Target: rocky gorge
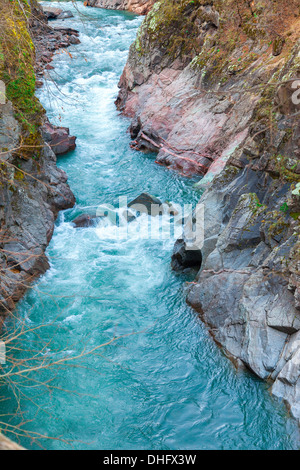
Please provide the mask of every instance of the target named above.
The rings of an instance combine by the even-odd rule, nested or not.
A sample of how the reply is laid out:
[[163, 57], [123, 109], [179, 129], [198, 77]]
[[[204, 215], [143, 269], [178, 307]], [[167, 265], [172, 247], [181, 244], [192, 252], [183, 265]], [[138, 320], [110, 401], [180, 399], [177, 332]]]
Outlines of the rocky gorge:
[[[132, 118], [131, 133], [135, 149], [157, 151], [157, 162], [189, 175], [196, 174], [205, 175], [196, 186], [203, 192], [200, 202], [204, 207], [204, 242], [201, 248], [201, 267], [196, 279], [188, 289], [187, 300], [208, 326], [215, 340], [236, 364], [248, 368], [259, 377], [269, 382], [273, 394], [285, 401], [292, 415], [300, 420], [300, 287], [299, 226], [300, 204], [298, 185], [300, 176], [299, 151], [300, 140], [298, 87], [300, 82], [299, 2], [292, 2], [195, 1], [167, 2], [156, 3], [139, 30], [137, 38], [130, 50], [129, 58], [121, 79], [117, 106], [126, 115]], [[181, 241], [176, 244], [172, 262], [175, 269], [179, 270], [195, 264], [192, 251], [187, 259], [187, 242], [193, 235], [189, 223]]]
[[[292, 416], [300, 421], [300, 260], [299, 219], [300, 215], [299, 104], [300, 63], [299, 58], [299, 2], [230, 0], [133, 1], [86, 0], [85, 6], [129, 11], [140, 14], [147, 14], [130, 49], [128, 60], [120, 80], [116, 106], [130, 122], [131, 149], [156, 154], [156, 162], [166, 169], [197, 181], [195, 187], [201, 201], [175, 245], [172, 258], [172, 269], [179, 273], [198, 271], [195, 279], [185, 284], [185, 298], [207, 326], [215, 341], [238, 368], [245, 368], [269, 384], [272, 394], [285, 402]], [[51, 18], [63, 18], [62, 11], [55, 6], [55, 16], [45, 15], [35, 0], [23, 1], [27, 19], [18, 7], [6, 2], [7, 11], [0, 12], [1, 28], [9, 39], [7, 17], [15, 18], [14, 38], [25, 34], [31, 51], [26, 57], [26, 76], [22, 64], [5, 49], [0, 48], [0, 77], [7, 86], [7, 102], [0, 106], [1, 185], [0, 190], [1, 249], [0, 254], [1, 278], [1, 324], [33, 281], [48, 269], [49, 263], [45, 251], [53, 234], [55, 220], [59, 211], [74, 207], [75, 198], [67, 182], [67, 174], [56, 165], [56, 157], [76, 148], [76, 143], [68, 128], [52, 125], [35, 95], [35, 85], [41, 88], [44, 73], [51, 77], [53, 54], [60, 49], [68, 54], [69, 47], [80, 43], [78, 31], [74, 28], [56, 27]], [[204, 210], [204, 240], [197, 250], [188, 250], [196, 221], [203, 216]], [[94, 226], [90, 215], [75, 209], [73, 223], [80, 234]], [[14, 448], [12, 441], [0, 438], [0, 448]], [[147, 192], [140, 195], [148, 200]], [[26, 90], [19, 86], [25, 82]]]
[[[0, 325], [9, 313], [13, 311], [16, 303], [23, 295], [34, 279], [44, 273], [50, 267], [44, 253], [53, 233], [55, 219], [59, 211], [74, 206], [75, 199], [67, 183], [67, 175], [56, 166], [56, 155], [63, 153], [75, 148], [75, 137], [70, 136], [68, 129], [55, 127], [50, 124], [41, 105], [34, 96], [36, 83], [38, 87], [42, 84], [36, 77], [43, 77], [44, 71], [51, 70], [51, 58], [57, 49], [71, 45], [76, 36], [76, 31], [56, 30], [47, 25], [47, 19], [37, 2], [31, 1], [31, 8], [24, 1], [26, 16], [18, 5], [11, 5], [9, 1], [1, 5], [1, 33], [1, 37], [0, 76], [6, 86], [6, 99], [0, 106], [0, 151], [1, 159], [0, 218], [1, 222], [0, 255], [1, 284], [0, 291]], [[24, 63], [20, 62], [19, 51], [24, 51]], [[17, 48], [13, 49], [11, 41], [17, 41]]]

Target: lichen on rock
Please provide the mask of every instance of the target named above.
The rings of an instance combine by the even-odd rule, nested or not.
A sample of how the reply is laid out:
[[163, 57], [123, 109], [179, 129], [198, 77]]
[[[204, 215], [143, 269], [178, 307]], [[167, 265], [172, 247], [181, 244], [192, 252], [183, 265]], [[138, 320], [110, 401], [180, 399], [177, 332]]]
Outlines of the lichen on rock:
[[13, 103], [16, 117], [21, 124], [24, 130], [31, 135], [35, 134], [41, 122], [44, 111], [39, 101], [35, 96], [35, 82], [36, 82], [34, 69], [35, 55], [35, 48], [29, 31], [28, 24], [30, 20], [31, 10], [27, 0], [20, 0], [21, 3], [11, 2], [8, 0], [4, 0], [1, 9], [1, 27], [0, 40], [1, 48], [0, 77], [6, 85], [6, 93], [7, 99]]

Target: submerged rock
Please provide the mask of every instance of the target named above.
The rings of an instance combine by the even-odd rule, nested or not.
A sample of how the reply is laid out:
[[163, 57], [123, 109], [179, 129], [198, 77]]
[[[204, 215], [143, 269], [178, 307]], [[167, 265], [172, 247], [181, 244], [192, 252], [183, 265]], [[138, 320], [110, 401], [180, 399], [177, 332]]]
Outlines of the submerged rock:
[[75, 45], [80, 44], [81, 41], [80, 41], [78, 37], [73, 34], [69, 37], [69, 40], [70, 44]]
[[139, 212], [142, 213], [146, 213], [146, 214], [155, 216], [162, 212], [162, 202], [157, 198], [145, 192], [140, 195], [128, 204], [128, 207], [134, 209]]
[[[129, 223], [135, 220], [141, 214], [146, 213], [144, 214], [155, 216], [164, 211], [161, 201], [157, 198], [147, 193], [143, 193], [128, 204], [128, 208], [124, 208], [122, 213], [122, 217]], [[97, 214], [82, 214], [74, 219], [72, 222], [76, 228], [80, 228], [89, 227], [95, 226], [97, 222], [102, 218], [108, 217], [113, 223], [118, 223], [118, 218], [116, 212], [109, 208], [104, 205], [98, 207]], [[137, 212], [137, 214], [132, 212], [127, 209], [131, 209]]]
[[95, 226], [96, 221], [100, 218], [95, 215], [86, 214], [82, 214], [74, 219], [72, 222], [74, 224], [76, 228], [80, 228], [89, 227]]
[[69, 10], [63, 10], [59, 8], [48, 6], [42, 5], [42, 9], [48, 20], [49, 19], [65, 19], [74, 17], [73, 13]]

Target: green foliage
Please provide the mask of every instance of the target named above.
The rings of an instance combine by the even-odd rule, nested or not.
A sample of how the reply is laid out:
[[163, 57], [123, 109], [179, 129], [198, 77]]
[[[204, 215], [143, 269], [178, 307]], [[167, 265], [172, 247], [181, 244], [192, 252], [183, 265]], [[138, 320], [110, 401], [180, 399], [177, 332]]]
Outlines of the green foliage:
[[291, 161], [289, 157], [279, 154], [281, 155], [276, 155], [274, 156], [275, 160], [276, 169], [279, 174], [281, 179], [288, 182], [292, 183], [299, 182], [300, 180], [300, 175], [297, 173], [293, 172], [295, 166], [293, 161]]
[[23, 141], [23, 148], [19, 151], [23, 157], [28, 158], [32, 153], [32, 147], [40, 145], [40, 140], [39, 129], [44, 111], [39, 101], [35, 95], [35, 84], [36, 80], [34, 68], [35, 56], [35, 50], [29, 30], [29, 20], [31, 11], [27, 0], [14, 1], [6, 0], [0, 0], [3, 2], [0, 13], [0, 79], [4, 81], [6, 85], [6, 93], [7, 99], [11, 101], [14, 107], [16, 119], [21, 123], [23, 131], [22, 139]]
[[137, 39], [135, 46], [138, 52], [143, 53], [142, 41], [141, 40], [146, 32], [149, 45], [155, 44], [162, 49], [166, 51], [170, 58], [175, 59], [179, 56], [181, 57], [196, 53], [199, 49], [199, 45], [196, 40], [199, 34], [199, 30], [196, 21], [199, 7], [203, 2], [199, 0], [183, 0], [179, 1], [169, 0], [156, 3], [143, 24]]

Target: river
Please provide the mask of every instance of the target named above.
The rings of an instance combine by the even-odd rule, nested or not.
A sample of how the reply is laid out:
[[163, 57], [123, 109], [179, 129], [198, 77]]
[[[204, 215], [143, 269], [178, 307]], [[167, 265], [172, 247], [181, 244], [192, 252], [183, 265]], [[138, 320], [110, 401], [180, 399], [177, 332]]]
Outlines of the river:
[[[120, 336], [115, 342], [60, 367], [54, 366], [30, 375], [34, 382], [19, 381], [21, 409], [26, 430], [59, 439], [39, 439], [40, 443], [48, 449], [113, 449], [291, 449], [298, 447], [295, 423], [288, 418], [285, 407], [270, 396], [267, 385], [246, 372], [238, 372], [215, 344], [197, 315], [185, 303], [186, 276], [175, 274], [169, 266], [174, 239], [155, 240], [141, 237], [138, 232], [127, 239], [108, 237], [109, 227], [75, 229], [70, 221], [76, 216], [102, 204], [117, 204], [120, 195], [132, 199], [144, 191], [178, 204], [196, 204], [200, 194], [193, 187], [195, 181], [155, 164], [155, 155], [136, 152], [129, 147], [128, 120], [120, 115], [113, 104], [117, 94], [117, 84], [141, 19], [129, 13], [84, 8], [82, 3], [50, 2], [73, 11], [76, 17], [54, 24], [73, 27], [80, 30], [81, 44], [57, 53], [53, 63], [55, 70], [38, 95], [52, 122], [70, 127], [71, 133], [78, 137], [76, 150], [58, 159], [58, 165], [67, 172], [70, 185], [77, 199], [76, 207], [59, 215], [52, 240], [47, 251], [51, 266], [50, 270], [36, 282], [19, 305], [17, 315], [29, 331], [22, 340], [23, 351], [15, 352], [16, 360], [36, 356], [54, 363], [66, 356], [71, 358]], [[17, 405], [12, 392], [7, 390], [9, 400], [3, 404], [4, 414], [17, 413]], [[21, 443], [29, 448], [38, 449], [39, 443], [22, 436]], [[19, 415], [6, 419], [11, 423], [18, 423]]]

